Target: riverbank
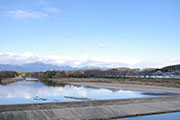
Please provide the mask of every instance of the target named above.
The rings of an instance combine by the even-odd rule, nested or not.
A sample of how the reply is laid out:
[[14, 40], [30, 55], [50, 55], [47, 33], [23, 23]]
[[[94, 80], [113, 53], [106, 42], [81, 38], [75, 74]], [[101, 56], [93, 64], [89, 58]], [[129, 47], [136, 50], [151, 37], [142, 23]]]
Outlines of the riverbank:
[[174, 93], [174, 95], [170, 96], [165, 96], [149, 98], [122, 99], [120, 101], [119, 99], [113, 100], [96, 100], [92, 101], [72, 102], [47, 103], [35, 104], [29, 104], [7, 105], [1, 105], [0, 108], [0, 119], [3, 120], [16, 120], [25, 119], [29, 120], [42, 119], [46, 120], [57, 119], [67, 120], [68, 119], [74, 119], [78, 120], [87, 119], [105, 119], [118, 118], [134, 116], [141, 115], [146, 115], [163, 113], [174, 112], [179, 112], [180, 110], [180, 89], [178, 88], [161, 87], [153, 86], [128, 84], [106, 83], [100, 83], [90, 82], [92, 83], [86, 82], [83, 83], [79, 82], [74, 82], [70, 84], [72, 84], [90, 86], [88, 87], [104, 88], [115, 89], [119, 90], [120, 89], [127, 90], [157, 92], [163, 92]]
[[26, 78], [22, 77], [15, 77], [11, 78], [3, 78], [0, 82], [0, 84], [6, 84], [18, 81], [19, 80], [24, 80]]
[[164, 78], [62, 78], [60, 79], [48, 79], [47, 81], [57, 84], [63, 84], [61, 83], [65, 84], [71, 82], [91, 82], [106, 83], [110, 83], [127, 84], [132, 84], [145, 85], [158, 86], [169, 87], [180, 88], [180, 79]]

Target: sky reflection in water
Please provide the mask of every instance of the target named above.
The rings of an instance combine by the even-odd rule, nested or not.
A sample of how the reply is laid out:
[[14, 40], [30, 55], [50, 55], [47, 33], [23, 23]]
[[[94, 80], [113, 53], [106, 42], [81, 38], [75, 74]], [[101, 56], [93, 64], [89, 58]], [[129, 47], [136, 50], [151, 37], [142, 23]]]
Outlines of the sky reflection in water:
[[25, 80], [23, 81], [19, 81], [14, 83], [8, 84], [5, 86], [0, 85], [0, 104], [15, 104], [34, 103], [54, 102], [64, 102], [77, 101], [81, 101], [77, 99], [74, 99], [66, 98], [63, 96], [74, 97], [83, 98], [87, 98], [93, 100], [112, 99], [135, 98], [146, 97], [148, 97], [148, 95], [146, 95], [141, 94], [142, 92], [129, 91], [117, 90], [115, 91], [107, 89], [101, 89], [89, 88], [82, 86], [67, 85], [63, 86], [55, 86], [57, 87], [51, 86], [47, 86], [42, 83], [43, 82], [35, 81], [31, 81]]

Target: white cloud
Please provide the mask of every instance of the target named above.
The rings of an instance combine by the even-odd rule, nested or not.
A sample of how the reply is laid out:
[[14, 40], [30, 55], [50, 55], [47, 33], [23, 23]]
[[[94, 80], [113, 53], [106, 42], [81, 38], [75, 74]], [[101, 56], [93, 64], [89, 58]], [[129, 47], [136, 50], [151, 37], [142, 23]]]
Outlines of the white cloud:
[[105, 45], [101, 43], [100, 44], [99, 42], [98, 47], [103, 48], [107, 48], [107, 45]]
[[152, 61], [140, 61], [134, 64], [130, 65], [129, 66], [129, 67], [134, 68], [160, 68], [171, 65], [175, 65], [180, 64], [180, 58], [169, 58], [169, 59], [162, 61], [154, 61], [156, 62]]
[[40, 19], [47, 17], [49, 17], [47, 14], [40, 12], [33, 11], [29, 12], [31, 11], [18, 10], [14, 10], [12, 11], [8, 11], [7, 16], [9, 16], [15, 19], [28, 19], [26, 18]]
[[131, 64], [130, 67], [133, 68], [159, 68], [163, 67], [163, 64], [161, 63], [156, 62], [144, 61], [140, 61], [134, 64]]
[[170, 58], [169, 61], [174, 62], [179, 62], [180, 61], [180, 57], [173, 57], [175, 58]]
[[42, 56], [34, 54], [30, 52], [26, 52], [22, 54], [12, 53], [0, 53], [0, 64], [15, 64], [20, 65], [28, 63], [41, 62], [48, 64], [62, 65], [66, 65], [74, 67], [94, 66], [99, 67], [108, 67], [112, 68], [121, 67], [140, 68], [152, 67], [159, 68], [169, 65], [180, 64], [180, 58], [171, 58], [165, 61], [158, 61], [154, 62], [150, 61], [145, 61], [134, 59], [128, 59], [110, 60], [111, 59], [105, 60], [99, 60], [90, 58], [86, 56], [87, 57], [83, 57], [83, 56], [78, 58], [66, 57], [67, 58], [63, 57], [64, 58], [57, 56]]
[[45, 0], [36, 0], [35, 5], [48, 5], [49, 3]]
[[60, 13], [62, 11], [60, 9], [53, 7], [47, 7], [43, 9], [46, 10], [48, 12], [56, 13]]
[[0, 53], [0, 64], [16, 64], [20, 65], [28, 63], [39, 62], [47, 63], [48, 64], [65, 65], [71, 66], [74, 67], [94, 66], [101, 67], [126, 67], [129, 65], [124, 63], [118, 62], [108, 61], [104, 61], [92, 59], [88, 58], [90, 57], [73, 58], [70, 57], [66, 58], [62, 58], [58, 56], [42, 56], [36, 55], [30, 52], [27, 52], [22, 54], [12, 53]]

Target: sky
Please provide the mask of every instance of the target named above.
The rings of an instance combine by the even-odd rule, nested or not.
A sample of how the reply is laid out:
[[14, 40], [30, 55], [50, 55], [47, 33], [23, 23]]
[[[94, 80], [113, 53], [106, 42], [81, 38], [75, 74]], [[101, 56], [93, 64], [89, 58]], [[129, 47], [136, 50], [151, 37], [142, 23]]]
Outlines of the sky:
[[180, 1], [178, 0], [0, 0], [0, 64], [18, 64], [41, 61], [42, 62], [63, 65], [63, 64], [75, 66], [92, 65], [96, 65], [118, 67], [160, 67], [167, 65], [176, 64], [180, 63]]

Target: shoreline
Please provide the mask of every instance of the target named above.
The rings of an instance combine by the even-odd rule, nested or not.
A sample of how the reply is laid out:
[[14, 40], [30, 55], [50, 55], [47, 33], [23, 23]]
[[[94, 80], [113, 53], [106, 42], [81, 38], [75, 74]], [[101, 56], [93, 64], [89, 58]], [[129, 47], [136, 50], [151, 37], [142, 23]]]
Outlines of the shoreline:
[[1, 80], [0, 84], [4, 85], [10, 83], [15, 82], [20, 80], [24, 80], [24, 77], [15, 77], [11, 78], [5, 78]]
[[80, 83], [84, 82], [105, 83], [109, 83], [126, 84], [132, 84], [143, 85], [158, 86], [167, 87], [176, 88], [180, 88], [180, 79], [163, 78], [60, 78], [58, 79], [52, 79], [44, 80], [46, 83], [46, 81], [51, 82], [57, 84], [68, 84], [70, 82], [75, 82]]

